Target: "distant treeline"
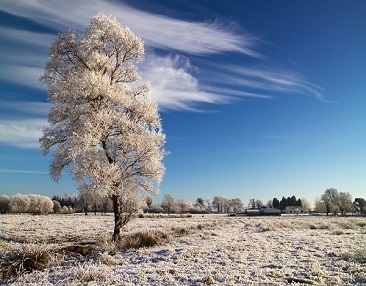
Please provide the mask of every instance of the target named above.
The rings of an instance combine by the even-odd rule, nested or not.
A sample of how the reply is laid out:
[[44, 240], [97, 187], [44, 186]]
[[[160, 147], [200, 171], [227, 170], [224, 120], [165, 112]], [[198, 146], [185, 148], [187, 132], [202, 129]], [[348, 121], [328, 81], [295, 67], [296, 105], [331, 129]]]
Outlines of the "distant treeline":
[[283, 196], [280, 202], [277, 198], [273, 198], [271, 207], [278, 209], [279, 209], [283, 212], [284, 212], [287, 206], [298, 206], [306, 208], [309, 208], [309, 206], [305, 205], [300, 198], [298, 199], [297, 200], [295, 195], [291, 196], [293, 197], [288, 197], [286, 198]]

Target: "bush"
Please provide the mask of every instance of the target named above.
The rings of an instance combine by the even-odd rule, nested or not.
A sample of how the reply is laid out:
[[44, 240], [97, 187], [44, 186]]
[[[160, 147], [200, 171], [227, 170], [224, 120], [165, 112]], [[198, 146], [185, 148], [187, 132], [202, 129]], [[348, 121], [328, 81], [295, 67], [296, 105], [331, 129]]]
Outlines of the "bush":
[[53, 200], [53, 212], [56, 213], [60, 213], [62, 209], [60, 204], [57, 200]]
[[47, 245], [31, 243], [29, 244], [9, 243], [0, 249], [0, 261], [1, 275], [2, 279], [8, 279], [14, 276], [18, 276], [23, 273], [29, 273], [35, 270], [41, 270], [45, 269], [48, 265], [53, 264], [57, 261], [56, 254], [51, 251], [51, 247]]
[[10, 208], [10, 198], [6, 195], [0, 195], [0, 214], [4, 214], [9, 212]]
[[130, 235], [120, 242], [119, 243], [118, 247], [124, 250], [129, 249], [137, 249], [143, 247], [152, 247], [156, 245], [160, 244], [168, 240], [169, 236], [165, 233], [160, 231], [155, 231], [150, 230], [146, 231], [140, 231]]

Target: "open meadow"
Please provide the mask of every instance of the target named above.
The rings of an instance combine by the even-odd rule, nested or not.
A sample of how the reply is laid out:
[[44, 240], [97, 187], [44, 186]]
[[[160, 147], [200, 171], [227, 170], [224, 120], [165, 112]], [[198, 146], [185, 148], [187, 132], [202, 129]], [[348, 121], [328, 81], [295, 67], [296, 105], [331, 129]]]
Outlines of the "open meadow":
[[116, 246], [110, 242], [113, 225], [113, 216], [71, 214], [42, 216], [26, 215], [0, 215], [0, 239], [1, 285], [286, 285], [294, 282], [300, 285], [366, 285], [366, 218], [346, 217], [302, 216], [259, 217], [232, 217], [213, 215], [197, 215], [189, 218], [137, 218], [126, 226], [123, 241]]

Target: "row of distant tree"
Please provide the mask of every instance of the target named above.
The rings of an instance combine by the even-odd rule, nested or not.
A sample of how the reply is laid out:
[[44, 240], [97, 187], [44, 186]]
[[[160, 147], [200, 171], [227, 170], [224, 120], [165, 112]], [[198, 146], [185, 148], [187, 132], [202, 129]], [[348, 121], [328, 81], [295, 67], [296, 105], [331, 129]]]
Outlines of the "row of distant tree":
[[344, 214], [349, 213], [353, 213], [366, 214], [366, 202], [364, 198], [356, 198], [352, 202], [352, 196], [347, 192], [338, 192], [338, 190], [334, 188], [329, 188], [322, 194], [320, 198], [316, 198], [315, 203], [315, 209], [319, 212], [328, 214], [335, 214], [339, 213]]
[[[211, 202], [209, 199], [197, 198], [195, 204], [181, 199], [175, 200], [170, 194], [166, 194], [161, 204], [153, 204], [152, 197], [147, 197], [144, 212], [161, 213], [159, 212], [172, 213], [183, 213], [188, 212], [192, 213], [215, 212], [219, 213], [240, 212], [244, 211], [244, 203], [238, 198], [230, 199], [220, 196], [215, 196]], [[337, 189], [331, 188], [325, 191], [321, 196], [316, 198], [315, 200], [313, 209], [320, 213], [333, 214], [342, 214], [351, 213], [366, 214], [366, 201], [362, 198], [356, 198], [352, 202], [352, 196], [347, 192], [338, 192]], [[295, 207], [301, 207], [308, 211], [309, 213], [312, 208], [309, 202], [306, 198], [297, 199], [295, 195], [288, 197], [283, 196], [281, 200], [276, 197], [264, 204], [260, 199], [249, 199], [248, 208], [259, 208], [263, 206], [280, 209], [283, 213], [288, 206]]]
[[[107, 197], [94, 196], [89, 193], [81, 193], [77, 196], [70, 196], [66, 194], [63, 197], [59, 196], [50, 197], [32, 194], [30, 195], [17, 194], [13, 196], [0, 195], [0, 213], [29, 213], [36, 214], [85, 212], [86, 215], [90, 212], [96, 213], [98, 212], [102, 213], [113, 212], [113, 205], [111, 199]], [[193, 205], [190, 201], [179, 199], [175, 199], [171, 194], [165, 194], [160, 204], [154, 204], [152, 197], [148, 196], [138, 199], [136, 197], [124, 198], [122, 204], [125, 213], [137, 212], [139, 210], [148, 213], [209, 213], [214, 212], [218, 213], [241, 212], [245, 209], [243, 202], [238, 198], [230, 199], [220, 196], [215, 196], [212, 201], [199, 197]], [[335, 214], [357, 213], [362, 214], [366, 214], [366, 201], [362, 198], [356, 198], [352, 202], [352, 196], [347, 192], [338, 192], [337, 189], [331, 188], [325, 191], [321, 196], [316, 198], [314, 204], [314, 209], [320, 213]], [[306, 198], [298, 199], [294, 196], [288, 197], [283, 196], [281, 200], [274, 198], [265, 204], [261, 200], [253, 198], [249, 200], [248, 208], [259, 208], [263, 206], [271, 207], [279, 209], [283, 212], [287, 206], [302, 206], [305, 210], [310, 211], [311, 207]]]
[[20, 194], [15, 195], [11, 196], [4, 195], [0, 195], [0, 214], [11, 213], [21, 213], [42, 214], [46, 214], [50, 213], [54, 211], [54, 204], [52, 200], [48, 197], [35, 194], [26, 195]]

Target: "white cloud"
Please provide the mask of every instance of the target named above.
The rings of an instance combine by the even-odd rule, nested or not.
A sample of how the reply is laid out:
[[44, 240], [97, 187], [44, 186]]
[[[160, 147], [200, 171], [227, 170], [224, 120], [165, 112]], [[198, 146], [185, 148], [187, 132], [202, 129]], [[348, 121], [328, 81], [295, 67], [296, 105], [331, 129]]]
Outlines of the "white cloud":
[[[146, 61], [141, 64], [140, 68], [144, 73], [144, 79], [150, 80], [153, 86], [152, 95], [162, 109], [175, 109], [196, 110], [193, 106], [200, 103], [219, 103], [228, 102], [228, 97], [222, 94], [206, 90], [199, 83], [197, 78], [192, 73], [189, 60], [181, 56], [158, 57], [153, 53], [154, 48], [179, 51], [189, 54], [202, 55], [207, 55], [215, 53], [236, 52], [257, 57], [261, 56], [253, 48], [257, 42], [254, 37], [237, 34], [230, 28], [226, 28], [218, 22], [192, 22], [175, 19], [135, 9], [122, 2], [100, 1], [96, 0], [80, 1], [28, 1], [24, 0], [10, 1], [5, 0], [2, 4], [2, 9], [11, 14], [31, 19], [45, 26], [62, 32], [71, 27], [81, 32], [89, 25], [89, 19], [100, 11], [114, 15], [123, 24], [128, 26], [145, 41], [149, 51], [146, 56]], [[0, 56], [3, 70], [8, 72], [0, 74], [0, 79], [10, 82], [37, 88], [44, 88], [39, 82], [39, 77], [43, 72], [43, 68], [47, 58], [48, 48], [56, 37], [55, 35], [5, 28], [0, 33], [1, 38], [7, 42], [12, 42], [16, 50], [12, 51], [8, 50]], [[27, 50], [17, 51], [22, 47], [27, 47]]]
[[[210, 55], [230, 52], [239, 53], [256, 58], [262, 57], [255, 49], [258, 43], [258, 39], [250, 35], [238, 34], [230, 25], [226, 26], [217, 21], [205, 22], [192, 22], [168, 17], [136, 9], [122, 2], [91, 0], [68, 1], [50, 0], [46, 1], [36, 0], [3, 0], [1, 9], [6, 12], [18, 16], [28, 18], [48, 28], [62, 32], [70, 28], [74, 28], [81, 33], [88, 26], [90, 18], [100, 11], [114, 16], [123, 24], [129, 27], [146, 42], [147, 49], [146, 60], [139, 65], [144, 79], [152, 82], [152, 95], [162, 109], [188, 110], [197, 111], [197, 106], [201, 103], [219, 104], [232, 102], [235, 98], [251, 97], [268, 99], [273, 97], [273, 92], [309, 94], [325, 102], [320, 88], [284, 70], [272, 70], [268, 68], [245, 68], [233, 65], [224, 67], [212, 62], [208, 65], [199, 67], [199, 75], [186, 56], [172, 54], [179, 52], [187, 55], [206, 56], [203, 61], [210, 62]], [[7, 72], [1, 72], [0, 79], [9, 82], [41, 89], [45, 87], [39, 84], [39, 78], [42, 73], [48, 54], [47, 49], [58, 35], [6, 28], [2, 28], [0, 32], [1, 41], [11, 42], [15, 50], [0, 48], [0, 53], [1, 70]], [[172, 53], [168, 56], [158, 56], [154, 51], [156, 47]]]
[[19, 115], [26, 114], [28, 117], [30, 113], [34, 116], [47, 118], [45, 117], [47, 117], [51, 107], [51, 103], [47, 102], [24, 101], [17, 100], [15, 101], [5, 100], [1, 100], [0, 98], [0, 104], [2, 108], [6, 110], [10, 113], [15, 113], [19, 118]]
[[[323, 102], [334, 103], [325, 99], [322, 93], [321, 87], [305, 80], [303, 75], [295, 72], [290, 69], [279, 69], [274, 66], [269, 65], [261, 67], [256, 66], [250, 67], [245, 67], [233, 65], [219, 66], [210, 64], [208, 69], [208, 77], [214, 82], [215, 80], [225, 86], [231, 86], [234, 90], [239, 87], [246, 92], [248, 92], [254, 96], [265, 98], [273, 98], [275, 94], [300, 94], [314, 97]], [[266, 96], [266, 92], [271, 92], [272, 96]], [[218, 92], [221, 89], [217, 88]]]
[[246, 54], [250, 56], [261, 57], [261, 55], [253, 49], [257, 43], [257, 39], [250, 35], [240, 35], [218, 22], [192, 22], [170, 18], [166, 16], [154, 14], [136, 9], [122, 2], [117, 2], [94, 0], [65, 1], [51, 0], [46, 1], [36, 0], [30, 1], [26, 0], [3, 0], [2, 5], [2, 9], [7, 12], [19, 16], [29, 18], [39, 23], [62, 31], [71, 27], [82, 31], [89, 24], [89, 19], [100, 11], [114, 16], [124, 25], [128, 26], [150, 46], [166, 49], [172, 49], [191, 54], [208, 54], [232, 51]]
[[41, 148], [38, 141], [42, 134], [42, 130], [47, 124], [47, 119], [29, 119], [27, 120], [14, 120], [0, 121], [0, 144], [9, 145], [24, 148]]
[[44, 70], [40, 67], [34, 67], [24, 66], [20, 64], [18, 65], [14, 64], [12, 65], [1, 65], [1, 68], [7, 71], [0, 74], [0, 79], [8, 82], [27, 86], [38, 89], [46, 89], [39, 82], [39, 77], [43, 74]]
[[0, 169], [0, 173], [9, 173], [26, 174], [49, 174], [46, 172], [40, 171], [24, 170], [5, 169]]
[[196, 110], [193, 106], [199, 103], [219, 103], [224, 101], [224, 98], [214, 93], [208, 92], [201, 89], [198, 80], [190, 73], [194, 69], [187, 58], [180, 56], [176, 56], [158, 57], [151, 54], [147, 59], [141, 69], [142, 71], [143, 78], [149, 80], [152, 84], [152, 97], [162, 109], [173, 109]]

